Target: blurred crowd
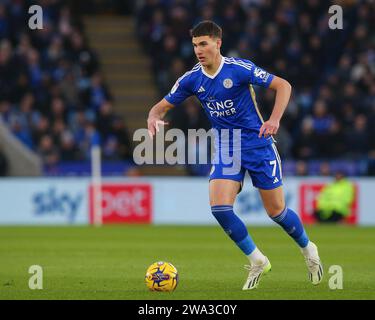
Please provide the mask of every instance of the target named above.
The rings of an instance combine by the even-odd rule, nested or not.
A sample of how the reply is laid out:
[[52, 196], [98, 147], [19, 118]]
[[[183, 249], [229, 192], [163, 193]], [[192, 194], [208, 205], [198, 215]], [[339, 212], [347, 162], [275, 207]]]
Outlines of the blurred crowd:
[[[222, 55], [235, 56], [248, 59], [272, 73], [287, 79], [293, 85], [293, 94], [277, 136], [278, 148], [284, 159], [305, 161], [314, 159], [331, 160], [336, 159], [367, 160], [369, 174], [375, 169], [375, 53], [375, 12], [372, 1], [348, 0], [344, 1], [294, 0], [193, 0], [145, 0], [137, 6], [137, 28], [144, 50], [153, 58], [153, 71], [161, 96], [167, 93], [179, 77], [196, 63], [189, 33], [192, 26], [203, 20], [213, 20], [223, 28], [223, 38]], [[176, 108], [171, 114], [173, 125], [184, 129], [209, 126], [197, 101], [188, 101], [183, 108]], [[257, 88], [257, 98], [263, 117], [267, 118], [273, 109], [274, 91]], [[343, 30], [331, 30], [328, 26], [329, 15], [328, 8], [335, 3], [343, 7]]]
[[[278, 148], [285, 161], [292, 160], [296, 174], [308, 174], [308, 161], [319, 159], [327, 163], [336, 159], [346, 159], [367, 165], [363, 172], [375, 175], [375, 126], [370, 124], [375, 122], [375, 66], [374, 7], [371, 1], [359, 0], [326, 1], [312, 0], [300, 1], [292, 0], [144, 0], [133, 2], [114, 1], [108, 8], [109, 12], [119, 10], [125, 13], [135, 10], [138, 35], [141, 43], [152, 59], [152, 70], [161, 97], [168, 92], [178, 78], [196, 63], [189, 33], [193, 25], [205, 19], [213, 20], [223, 27], [223, 55], [246, 58], [270, 72], [287, 79], [293, 86], [293, 94], [277, 136]], [[123, 119], [113, 112], [113, 99], [101, 73], [98, 58], [85, 39], [84, 28], [75, 10], [82, 13], [92, 8], [106, 7], [106, 1], [94, 0], [86, 2], [55, 0], [0, 0], [0, 116], [16, 137], [42, 157], [44, 164], [52, 166], [60, 162], [89, 160], [91, 145], [101, 143], [104, 160], [124, 160], [132, 158], [131, 143]], [[185, 130], [211, 127], [196, 99], [188, 99], [182, 108], [176, 108], [169, 113], [172, 125]], [[341, 4], [344, 17], [343, 30], [328, 29], [328, 7], [333, 4]], [[28, 8], [36, 3], [43, 7], [43, 30], [28, 29]], [[265, 119], [273, 108], [274, 92], [257, 87], [257, 100]], [[0, 152], [0, 175], [5, 172], [6, 162], [4, 155]]]
[[43, 7], [43, 30], [29, 30], [27, 22], [30, 16], [27, 9], [36, 1], [16, 0], [0, 1], [0, 116], [16, 137], [42, 157], [44, 164], [52, 166], [63, 161], [89, 160], [91, 145], [101, 144], [104, 160], [122, 160], [131, 158], [131, 145], [126, 128], [122, 119], [114, 113], [112, 106], [113, 101], [110, 91], [104, 82], [97, 56], [88, 46], [81, 21], [62, 0], [43, 0], [36, 2]]

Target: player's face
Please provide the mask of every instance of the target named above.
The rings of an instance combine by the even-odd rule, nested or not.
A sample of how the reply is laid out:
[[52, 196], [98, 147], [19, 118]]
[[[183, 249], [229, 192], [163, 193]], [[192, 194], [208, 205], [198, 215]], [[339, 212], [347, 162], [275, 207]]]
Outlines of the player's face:
[[204, 66], [209, 66], [213, 64], [216, 58], [220, 53], [221, 39], [208, 36], [201, 36], [199, 37], [192, 37], [192, 43], [194, 48], [194, 52], [199, 62]]

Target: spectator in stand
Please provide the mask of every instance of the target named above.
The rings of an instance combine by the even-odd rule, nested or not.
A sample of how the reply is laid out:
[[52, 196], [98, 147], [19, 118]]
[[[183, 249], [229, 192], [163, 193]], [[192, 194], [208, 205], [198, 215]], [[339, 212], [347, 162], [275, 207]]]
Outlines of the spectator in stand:
[[348, 130], [347, 135], [345, 140], [347, 141], [347, 146], [346, 155], [354, 159], [360, 159], [366, 157], [369, 150], [369, 138], [367, 126], [367, 118], [362, 114], [355, 116], [354, 126], [352, 129]]
[[118, 152], [122, 160], [123, 160], [133, 161], [133, 148], [131, 139], [122, 119], [118, 117], [115, 117], [112, 122], [112, 126], [111, 131], [112, 135], [115, 136], [118, 142]]
[[79, 141], [79, 149], [83, 151], [84, 159], [86, 160], [90, 160], [91, 158], [91, 148], [96, 145], [100, 145], [102, 141], [101, 140], [100, 135], [96, 128], [94, 123], [90, 121], [86, 121], [84, 128], [83, 135], [81, 141]]
[[97, 111], [98, 111], [102, 104], [106, 101], [111, 99], [107, 86], [104, 84], [103, 79], [101, 74], [97, 72], [97, 73], [93, 74], [91, 78], [91, 83], [87, 93], [87, 103], [91, 108], [92, 110]]
[[354, 201], [355, 189], [354, 184], [346, 178], [342, 172], [337, 172], [335, 175], [335, 179], [332, 183], [325, 185], [317, 197], [317, 207], [315, 211], [314, 210], [314, 215], [319, 222], [325, 222], [334, 223], [339, 222], [351, 215], [351, 207]]
[[101, 132], [102, 138], [105, 140], [111, 135], [112, 131], [112, 124], [115, 116], [114, 116], [112, 108], [112, 105], [110, 101], [104, 101], [101, 105], [97, 112], [96, 117], [96, 125], [97, 129]]
[[302, 127], [301, 132], [298, 136], [295, 141], [294, 148], [294, 154], [296, 158], [304, 160], [308, 160], [316, 157], [317, 148], [316, 143], [315, 134], [313, 128], [313, 122], [311, 118], [305, 118], [302, 122]]
[[53, 139], [52, 139], [50, 135], [43, 135], [41, 139], [38, 148], [38, 152], [40, 155], [44, 164], [48, 166], [52, 166], [56, 164], [59, 160], [59, 157], [58, 150], [54, 145]]
[[120, 161], [121, 159], [121, 157], [118, 151], [119, 147], [119, 144], [117, 139], [115, 136], [111, 135], [110, 137], [109, 135], [105, 141], [102, 152], [103, 154], [103, 159], [109, 161]]
[[324, 161], [320, 163], [319, 170], [319, 175], [324, 176], [331, 176], [331, 167], [329, 162]]
[[75, 161], [82, 160], [81, 157], [79, 150], [76, 145], [73, 134], [69, 131], [65, 131], [61, 133], [60, 138], [59, 144], [61, 145], [61, 156], [60, 160], [63, 161]]
[[32, 139], [32, 136], [30, 131], [27, 127], [23, 126], [19, 117], [16, 116], [12, 118], [10, 125], [11, 132], [15, 135], [14, 136], [16, 137], [25, 145], [32, 150], [34, 146]]
[[296, 175], [299, 176], [308, 176], [308, 167], [306, 162], [301, 160], [296, 162]]

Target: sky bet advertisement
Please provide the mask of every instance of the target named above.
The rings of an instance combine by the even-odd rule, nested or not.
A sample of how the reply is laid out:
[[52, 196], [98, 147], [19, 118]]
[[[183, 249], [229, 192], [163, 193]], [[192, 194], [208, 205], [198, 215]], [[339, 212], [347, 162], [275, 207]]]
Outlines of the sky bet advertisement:
[[[146, 178], [136, 182], [126, 179], [120, 179], [112, 181], [103, 181], [102, 186], [101, 201], [102, 219], [104, 224], [126, 223], [131, 224], [181, 224], [204, 225], [216, 223], [210, 212], [207, 200], [208, 190], [205, 177], [188, 181], [177, 178]], [[0, 182], [0, 194], [2, 194], [2, 202], [0, 208], [0, 225], [73, 225], [92, 224], [94, 220], [94, 198], [93, 185], [89, 179], [71, 179], [5, 179]], [[284, 186], [287, 205], [301, 212], [301, 217], [304, 223], [310, 224], [315, 222], [313, 212], [319, 192], [327, 181], [323, 179], [306, 179], [290, 178]], [[265, 213], [258, 192], [251, 185], [251, 181], [245, 180], [244, 186], [235, 203], [235, 210], [247, 225], [274, 225]], [[368, 191], [370, 181], [358, 179], [355, 185], [356, 193], [351, 215], [345, 220], [347, 224], [375, 225], [375, 217], [370, 214], [371, 195]], [[184, 195], [188, 194], [196, 200], [190, 202]], [[161, 201], [171, 194], [175, 195], [168, 201]], [[180, 212], [175, 212], [178, 206]]]

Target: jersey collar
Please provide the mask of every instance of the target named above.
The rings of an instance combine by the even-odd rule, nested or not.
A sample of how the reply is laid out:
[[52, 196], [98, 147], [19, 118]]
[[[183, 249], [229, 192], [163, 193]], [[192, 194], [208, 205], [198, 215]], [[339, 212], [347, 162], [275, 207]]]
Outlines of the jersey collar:
[[202, 68], [201, 66], [202, 72], [202, 73], [206, 76], [211, 79], [214, 79], [220, 72], [224, 64], [224, 58], [225, 57], [221, 56], [221, 62], [217, 70], [214, 75], [211, 75], [206, 72], [205, 71], [202, 65]]

